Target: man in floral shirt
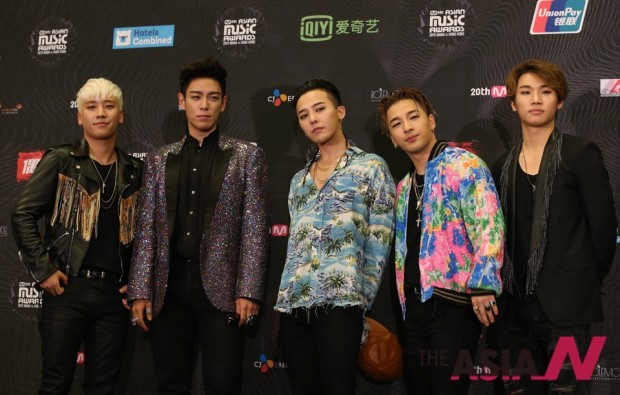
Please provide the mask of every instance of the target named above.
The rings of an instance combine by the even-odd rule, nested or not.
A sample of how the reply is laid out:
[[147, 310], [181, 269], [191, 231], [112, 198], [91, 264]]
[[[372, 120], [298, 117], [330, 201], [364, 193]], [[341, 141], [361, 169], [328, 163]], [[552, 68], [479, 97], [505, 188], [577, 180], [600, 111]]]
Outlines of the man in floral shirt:
[[386, 164], [382, 158], [349, 145], [342, 129], [342, 121], [346, 114], [338, 90], [332, 83], [322, 80], [310, 80], [299, 89], [295, 97], [298, 121], [307, 138], [319, 147], [313, 158], [292, 180], [288, 199], [291, 222], [287, 256], [275, 309], [282, 313], [281, 344], [294, 394], [355, 394], [359, 347], [363, 328], [363, 314], [372, 306], [390, 250], [394, 223], [394, 184]]

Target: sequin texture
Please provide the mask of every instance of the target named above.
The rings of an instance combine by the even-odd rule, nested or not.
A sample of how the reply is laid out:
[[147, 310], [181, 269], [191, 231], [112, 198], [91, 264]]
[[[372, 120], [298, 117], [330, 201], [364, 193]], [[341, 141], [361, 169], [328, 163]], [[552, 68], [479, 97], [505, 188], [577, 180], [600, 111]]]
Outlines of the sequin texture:
[[[213, 216], [201, 239], [200, 261], [202, 280], [206, 295], [211, 303], [219, 310], [230, 312], [235, 311], [235, 301], [239, 296], [261, 301], [263, 298], [269, 235], [267, 188], [267, 162], [263, 150], [245, 142], [222, 135], [219, 140], [218, 149], [222, 151], [232, 151]], [[160, 148], [146, 156], [143, 186], [138, 207], [139, 215], [128, 287], [128, 300], [144, 299], [153, 301], [154, 316], [160, 312], [164, 302], [169, 270], [169, 246], [172, 230], [169, 226], [169, 218], [174, 218], [176, 207], [168, 207], [169, 198], [176, 193], [178, 174], [166, 174], [166, 161], [169, 155], [179, 155], [186, 138], [180, 141]]]

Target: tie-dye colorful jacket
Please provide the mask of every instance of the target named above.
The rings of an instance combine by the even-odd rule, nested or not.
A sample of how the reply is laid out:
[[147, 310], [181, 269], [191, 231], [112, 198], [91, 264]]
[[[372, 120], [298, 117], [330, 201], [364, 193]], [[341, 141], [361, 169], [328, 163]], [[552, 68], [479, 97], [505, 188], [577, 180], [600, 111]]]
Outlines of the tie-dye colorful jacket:
[[364, 309], [370, 309], [376, 295], [392, 244], [394, 221], [394, 196], [395, 186], [385, 161], [377, 155], [367, 153], [355, 147], [350, 147], [341, 161], [319, 191], [309, 172], [308, 165], [294, 176], [291, 183], [288, 199], [291, 223], [287, 254], [278, 294], [275, 310], [289, 314], [293, 308], [309, 308], [317, 306], [359, 306]]
[[[449, 147], [427, 162], [424, 182], [419, 263], [421, 275], [422, 301], [426, 301], [432, 296], [434, 287], [470, 294], [472, 289], [491, 290], [499, 295], [501, 291], [500, 269], [503, 260], [505, 227], [497, 191], [490, 172], [486, 165], [479, 157], [461, 148]], [[407, 174], [397, 186], [395, 256], [397, 291], [405, 318], [404, 263], [407, 252], [407, 228], [409, 200], [411, 189], [411, 174]]]

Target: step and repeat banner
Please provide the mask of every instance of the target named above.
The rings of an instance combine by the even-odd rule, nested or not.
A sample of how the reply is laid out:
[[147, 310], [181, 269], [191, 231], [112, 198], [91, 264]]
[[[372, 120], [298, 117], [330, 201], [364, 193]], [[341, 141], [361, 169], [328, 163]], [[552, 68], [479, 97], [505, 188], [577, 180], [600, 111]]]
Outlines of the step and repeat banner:
[[[396, 180], [402, 178], [410, 161], [379, 133], [377, 103], [393, 89], [411, 85], [425, 92], [437, 110], [437, 137], [465, 144], [490, 164], [520, 138], [519, 120], [507, 100], [504, 78], [513, 65], [530, 58], [542, 58], [558, 64], [567, 74], [571, 91], [556, 120], [560, 130], [596, 141], [602, 149], [618, 208], [620, 199], [620, 4], [615, 0], [365, 0], [355, 1], [247, 0], [121, 1], [89, 2], [83, 1], [3, 0], [0, 15], [0, 323], [0, 395], [35, 394], [40, 378], [40, 343], [37, 324], [42, 300], [29, 274], [19, 262], [10, 227], [10, 214], [15, 201], [48, 145], [75, 140], [83, 134], [76, 120], [76, 92], [89, 77], [106, 77], [124, 89], [125, 121], [119, 132], [119, 145], [137, 157], [183, 136], [185, 118], [177, 103], [178, 71], [185, 64], [212, 54], [228, 69], [228, 105], [221, 124], [223, 133], [255, 143], [267, 153], [272, 227], [267, 293], [260, 324], [248, 333], [244, 367], [244, 394], [289, 394], [285, 361], [280, 359], [274, 342], [275, 316], [272, 310], [284, 261], [288, 230], [287, 192], [291, 176], [303, 166], [311, 148], [298, 127], [292, 105], [296, 88], [311, 77], [331, 80], [340, 88], [347, 113], [343, 129], [355, 145], [385, 157]], [[620, 261], [619, 256], [604, 284], [605, 322], [593, 326], [593, 334], [608, 337], [593, 374], [594, 394], [616, 394], [620, 389]], [[118, 394], [152, 394], [156, 389], [147, 334], [131, 329]], [[372, 315], [393, 329], [396, 323], [390, 274], [385, 277]], [[360, 376], [358, 394], [405, 394], [401, 382], [373, 383]], [[81, 394], [84, 355], [80, 352], [72, 394]], [[471, 394], [493, 394], [492, 384], [481, 380], [473, 383]], [[200, 377], [196, 377], [195, 389], [201, 389]]]

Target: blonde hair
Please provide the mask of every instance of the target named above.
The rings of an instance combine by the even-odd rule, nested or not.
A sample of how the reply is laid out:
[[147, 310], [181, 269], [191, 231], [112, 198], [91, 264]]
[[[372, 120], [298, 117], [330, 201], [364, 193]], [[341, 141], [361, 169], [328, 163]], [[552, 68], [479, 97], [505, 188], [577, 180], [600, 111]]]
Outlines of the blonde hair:
[[123, 100], [121, 88], [109, 80], [102, 78], [91, 78], [83, 85], [77, 93], [77, 103], [78, 111], [80, 111], [86, 101], [91, 100], [103, 101], [104, 100], [114, 100], [118, 102], [119, 110], [123, 111]]

